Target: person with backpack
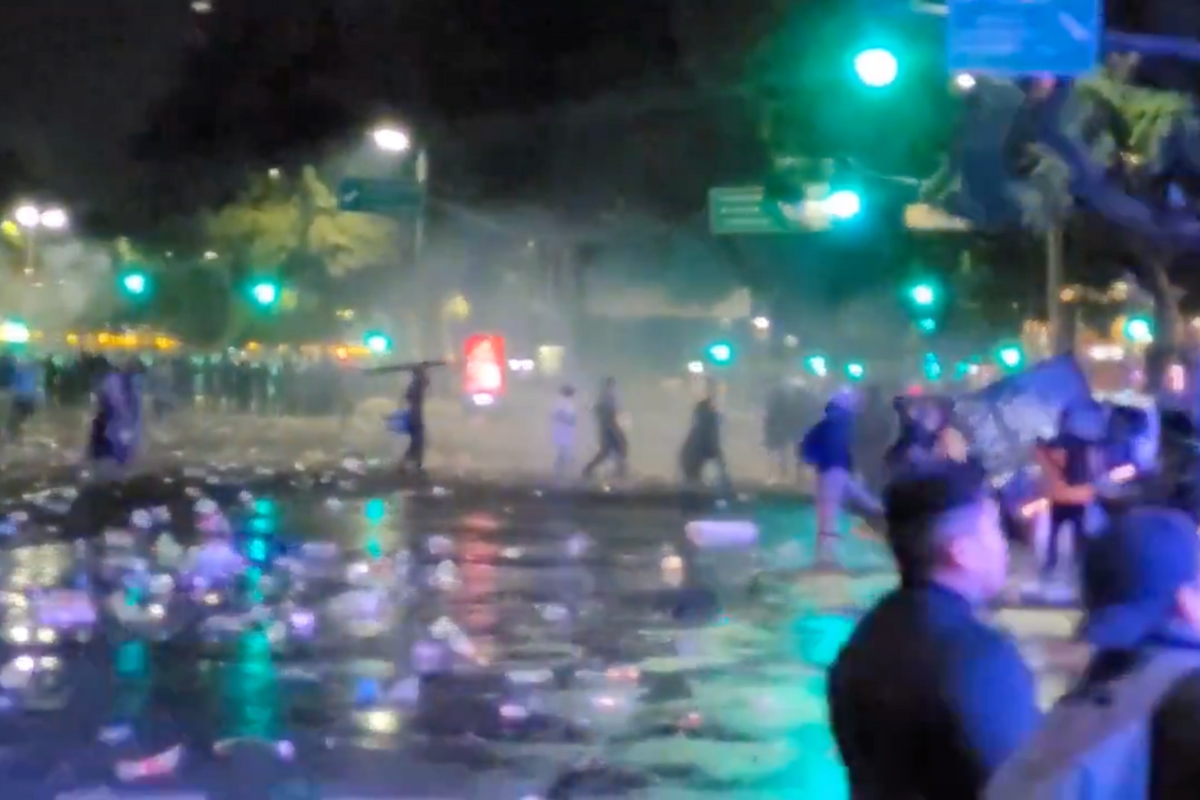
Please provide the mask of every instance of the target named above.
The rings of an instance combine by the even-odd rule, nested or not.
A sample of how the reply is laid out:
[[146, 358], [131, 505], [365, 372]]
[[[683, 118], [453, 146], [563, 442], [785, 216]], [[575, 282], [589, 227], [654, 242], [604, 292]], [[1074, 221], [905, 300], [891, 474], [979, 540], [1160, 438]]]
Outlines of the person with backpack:
[[800, 460], [813, 469], [816, 475], [815, 498], [817, 518], [817, 562], [824, 564], [833, 560], [833, 549], [839, 537], [840, 516], [845, 506], [853, 506], [865, 513], [876, 516], [882, 513], [878, 500], [862, 486], [854, 472], [854, 419], [857, 397], [852, 391], [840, 391], [827, 403], [824, 415], [805, 435], [799, 446]]
[[983, 796], [984, 800], [1159, 800], [1200, 797], [1200, 544], [1195, 521], [1179, 510], [1143, 506], [1118, 517], [1103, 535], [1091, 543], [1084, 554], [1082, 574], [1085, 615], [1081, 634], [1095, 651], [1078, 685], [1054, 706], [1039, 729], [994, 776]]
[[912, 469], [889, 486], [885, 495], [887, 536], [902, 582], [862, 618], [829, 672], [827, 688], [831, 729], [847, 771], [853, 798], [920, 798], [924, 800], [968, 800], [978, 797], [993, 773], [1035, 730], [1038, 720], [1034, 677], [1012, 639], [983, 620], [980, 611], [1004, 589], [1008, 570], [1007, 544], [984, 471], [978, 465], [942, 460]]

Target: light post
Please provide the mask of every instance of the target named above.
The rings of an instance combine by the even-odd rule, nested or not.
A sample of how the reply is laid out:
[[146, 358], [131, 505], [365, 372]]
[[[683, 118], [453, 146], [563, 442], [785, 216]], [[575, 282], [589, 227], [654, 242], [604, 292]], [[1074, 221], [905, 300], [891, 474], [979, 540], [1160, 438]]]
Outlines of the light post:
[[[425, 284], [421, 263], [424, 246], [427, 202], [426, 197], [429, 170], [428, 155], [424, 147], [415, 148], [412, 136], [400, 126], [381, 124], [370, 130], [370, 137], [374, 148], [385, 155], [399, 158], [407, 156], [415, 150], [415, 179], [421, 194], [420, 203], [413, 223], [412, 236], [412, 269], [418, 308], [425, 308], [428, 304], [424, 302], [429, 293]], [[419, 349], [423, 344], [431, 321], [421, 317], [416, 342]]]
[[33, 274], [35, 266], [37, 233], [39, 229], [54, 231], [65, 230], [69, 225], [69, 218], [65, 210], [57, 206], [39, 207], [29, 203], [18, 206], [14, 211], [13, 219], [24, 232], [26, 262], [24, 270], [27, 276]]

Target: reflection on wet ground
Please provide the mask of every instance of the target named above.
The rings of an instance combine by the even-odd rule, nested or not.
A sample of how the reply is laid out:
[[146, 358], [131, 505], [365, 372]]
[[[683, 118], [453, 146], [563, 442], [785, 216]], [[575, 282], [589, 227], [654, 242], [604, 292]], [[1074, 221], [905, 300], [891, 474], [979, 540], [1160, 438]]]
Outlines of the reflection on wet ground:
[[[27, 798], [108, 786], [120, 793], [246, 798], [391, 797], [506, 800], [579, 797], [710, 798], [845, 797], [844, 778], [827, 729], [823, 674], [862, 608], [894, 583], [883, 554], [868, 538], [848, 537], [843, 555], [854, 574], [806, 574], [812, 531], [810, 508], [794, 500], [764, 499], [722, 510], [685, 511], [677, 498], [554, 497], [527, 491], [374, 490], [352, 474], [294, 487], [264, 476], [212, 478], [198, 474], [145, 482], [119, 505], [108, 496], [81, 498], [56, 490], [10, 502], [0, 527], [10, 543], [2, 558], [4, 666], [0, 673], [0, 752], [9, 787]], [[247, 566], [241, 575], [187, 574], [193, 518], [210, 520], [213, 500], [228, 512]], [[1078, 654], [1062, 642], [1070, 625], [1060, 612], [1012, 611], [1005, 616], [1052, 678], [1073, 666]], [[696, 552], [682, 532], [687, 520], [714, 515], [755, 521], [761, 533], [757, 547]], [[95, 530], [100, 519], [108, 529], [80, 544], [64, 534]]]

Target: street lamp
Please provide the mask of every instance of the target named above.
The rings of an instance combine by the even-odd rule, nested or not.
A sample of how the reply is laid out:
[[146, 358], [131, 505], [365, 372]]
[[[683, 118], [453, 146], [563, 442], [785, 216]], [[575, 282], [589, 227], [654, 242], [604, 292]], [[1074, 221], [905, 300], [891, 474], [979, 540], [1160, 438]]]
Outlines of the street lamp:
[[401, 153], [408, 152], [413, 145], [410, 136], [401, 129], [390, 126], [379, 126], [372, 130], [371, 137], [376, 147], [384, 152], [395, 153]]
[[42, 227], [53, 230], [61, 230], [66, 228], [69, 222], [67, 214], [62, 208], [52, 207], [41, 212], [40, 217], [40, 223]]
[[27, 203], [17, 207], [12, 215], [19, 226], [27, 231], [24, 237], [26, 253], [24, 271], [26, 275], [33, 275], [36, 258], [36, 232], [40, 227], [53, 231], [61, 231], [69, 226], [69, 218], [65, 210], [60, 207], [39, 208], [35, 205]]
[[[381, 124], [370, 130], [370, 136], [376, 149], [389, 156], [404, 156], [403, 161], [407, 162], [407, 155], [415, 150], [413, 164], [415, 181], [421, 194], [421, 202], [413, 218], [411, 244], [412, 261], [416, 287], [416, 295], [423, 299], [428, 293], [421, 263], [424, 247], [426, 216], [425, 194], [427, 189], [429, 166], [428, 154], [424, 147], [417, 148], [410, 133], [395, 125]], [[419, 316], [415, 344], [420, 349], [433, 320]]]
[[43, 209], [31, 204], [25, 204], [18, 207], [14, 213], [14, 219], [22, 228], [33, 229], [42, 227], [53, 230], [61, 230], [66, 228], [70, 221], [65, 210], [60, 207], [51, 207]]
[[36, 206], [28, 205], [22, 205], [15, 210], [14, 217], [19, 226], [26, 228], [36, 228], [39, 224], [41, 215], [39, 210]]

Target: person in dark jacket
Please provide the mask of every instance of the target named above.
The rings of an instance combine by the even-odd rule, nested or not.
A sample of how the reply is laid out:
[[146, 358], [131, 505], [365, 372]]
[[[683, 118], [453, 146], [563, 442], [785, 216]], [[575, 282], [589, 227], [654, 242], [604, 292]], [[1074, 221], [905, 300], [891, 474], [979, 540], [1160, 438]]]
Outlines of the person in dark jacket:
[[717, 405], [719, 386], [715, 380], [707, 379], [704, 396], [694, 406], [691, 425], [680, 454], [680, 465], [685, 485], [696, 486], [702, 482], [704, 467], [711, 462], [716, 464], [718, 471], [718, 479], [723, 489], [727, 489], [730, 484], [721, 439], [720, 412]]
[[[1093, 774], [1119, 775], [1135, 784], [1135, 791], [1120, 795], [1157, 800], [1200, 797], [1200, 634], [1200, 546], [1195, 521], [1179, 510], [1146, 506], [1123, 513], [1086, 549], [1081, 570], [1085, 614], [1080, 634], [1095, 650], [1081, 680], [1048, 714], [1042, 729], [996, 780], [1010, 790], [1003, 795], [1033, 796], [1020, 788], [1022, 782], [1071, 769], [1087, 769]], [[1093, 722], [1102, 722], [1117, 696], [1125, 698], [1124, 713], [1116, 721], [1124, 732], [1135, 722], [1147, 723], [1146, 742], [1138, 742], [1122, 754], [1102, 745], [1104, 732], [1081, 724], [1094, 707]], [[1165, 681], [1153, 681], [1150, 667], [1164, 671]], [[1036, 774], [1024, 769], [1031, 760], [1037, 760]], [[1110, 763], [1124, 754], [1129, 763]], [[1117, 790], [1110, 786], [1105, 796], [1118, 796]]]
[[938, 445], [939, 437], [947, 422], [946, 417], [938, 406], [917, 401], [905, 401], [900, 397], [893, 405], [899, 418], [900, 430], [897, 439], [888, 450], [885, 459], [889, 476], [894, 476], [912, 467], [920, 465], [940, 456]]
[[424, 411], [426, 397], [430, 385], [428, 365], [422, 364], [412, 369], [412, 376], [405, 393], [405, 400], [407, 408], [407, 423], [409, 438], [409, 444], [401, 463], [402, 470], [414, 469], [417, 474], [423, 474], [425, 452], [427, 443]]
[[618, 478], [624, 478], [627, 472], [628, 450], [628, 441], [620, 423], [620, 407], [616, 392], [616, 380], [609, 376], [604, 381], [594, 407], [599, 445], [599, 451], [583, 470], [583, 479], [590, 479], [598, 467], [610, 460], [615, 463], [615, 473]]
[[853, 445], [854, 441], [854, 413], [856, 398], [852, 392], [844, 391], [834, 396], [827, 404], [823, 418], [810, 429], [800, 444], [800, 458], [816, 472], [815, 496], [818, 528], [817, 556], [818, 562], [829, 562], [833, 557], [832, 550], [837, 542], [841, 511], [849, 504], [870, 515], [878, 515], [881, 511], [878, 502], [859, 482], [854, 473]]
[[885, 498], [887, 537], [901, 575], [900, 587], [888, 594], [861, 620], [830, 671], [827, 690], [832, 728], [855, 798], [920, 798], [924, 800], [963, 800], [977, 797], [992, 774], [1030, 735], [1038, 723], [1034, 677], [1012, 641], [982, 620], [978, 611], [1004, 588], [1009, 557], [996, 503], [989, 497], [985, 473], [974, 465], [939, 460], [909, 473], [889, 486]]

